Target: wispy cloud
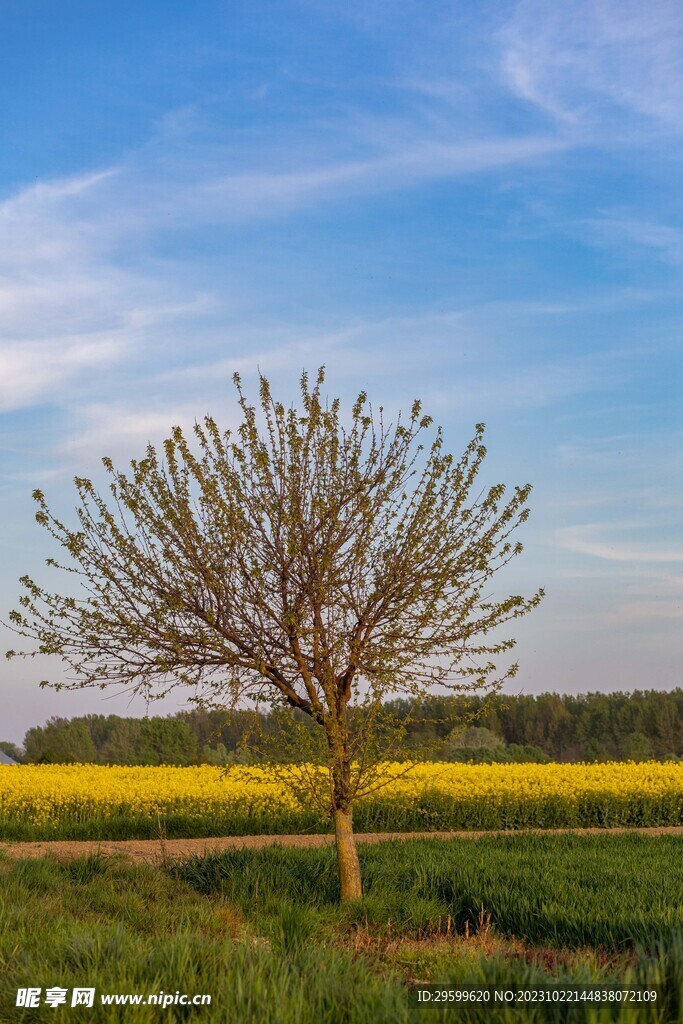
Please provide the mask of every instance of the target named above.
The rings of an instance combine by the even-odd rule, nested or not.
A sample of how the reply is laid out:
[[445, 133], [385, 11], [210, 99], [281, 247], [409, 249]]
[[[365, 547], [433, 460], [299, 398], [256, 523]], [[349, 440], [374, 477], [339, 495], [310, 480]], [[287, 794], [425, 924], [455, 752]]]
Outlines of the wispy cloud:
[[656, 541], [645, 545], [622, 540], [619, 535], [629, 530], [633, 530], [635, 524], [621, 524], [589, 523], [559, 529], [556, 534], [557, 543], [566, 550], [596, 558], [610, 561], [647, 564], [662, 563], [683, 562], [683, 548], [666, 548]]
[[587, 229], [589, 239], [613, 252], [622, 260], [630, 260], [655, 257], [659, 261], [677, 269], [683, 268], [683, 230], [676, 224], [666, 224], [641, 219], [625, 211], [617, 211], [607, 212], [598, 217], [584, 219], [579, 226], [583, 231]]
[[7, 411], [42, 402], [68, 402], [73, 388], [132, 357], [171, 321], [194, 315], [204, 307], [204, 296], [170, 289], [154, 269], [132, 269], [115, 251], [119, 239], [105, 229], [118, 184], [118, 170], [35, 184], [0, 202], [0, 411]]
[[385, 192], [440, 178], [460, 177], [490, 170], [538, 161], [556, 154], [569, 144], [565, 141], [552, 135], [453, 141], [438, 141], [415, 139], [403, 149], [360, 161], [346, 161], [292, 172], [250, 173], [231, 175], [206, 182], [190, 200], [194, 214], [213, 210], [213, 214], [235, 221], [264, 217], [286, 212], [305, 204], [366, 193]]
[[63, 337], [54, 336], [46, 342], [29, 341], [18, 344], [3, 345], [0, 349], [0, 412], [6, 411], [47, 399], [54, 400], [65, 386], [74, 382], [87, 371], [101, 370], [122, 357], [131, 340], [126, 331], [113, 335], [106, 333], [91, 333], [82, 342], [72, 336]]
[[638, 0], [571, 0], [550, 5], [542, 0], [521, 0], [501, 35], [501, 67], [504, 78], [517, 95], [564, 122], [590, 124], [606, 123], [608, 110], [626, 110], [656, 122], [677, 134], [681, 129], [683, 110], [683, 10], [677, 0], [658, 0], [647, 5]]
[[[116, 165], [80, 175], [32, 184], [0, 202], [0, 410], [10, 410], [43, 401], [55, 402], [105, 368], [140, 359], [141, 353], [212, 307], [217, 316], [229, 309], [231, 293], [199, 293], [184, 283], [180, 258], [160, 260], [152, 254], [170, 232], [194, 232], [283, 216], [309, 206], [410, 187], [439, 178], [455, 178], [543, 160], [556, 154], [565, 144], [553, 136], [459, 138], [414, 117], [406, 119], [401, 132], [381, 142], [359, 134], [353, 115], [317, 140], [297, 148], [277, 137], [266, 144], [262, 137], [240, 150], [220, 136], [198, 146], [191, 117], [163, 119], [148, 144], [124, 155]], [[322, 144], [334, 136], [334, 147]]]
[[148, 443], [158, 446], [169, 436], [174, 426], [180, 426], [186, 436], [191, 437], [194, 424], [201, 416], [201, 412], [190, 403], [175, 403], [171, 411], [162, 402], [156, 401], [143, 408], [135, 408], [119, 402], [107, 403], [88, 403], [82, 406], [74, 417], [74, 424], [77, 428], [67, 442], [59, 446], [58, 453], [62, 461], [72, 464], [95, 464], [105, 455], [119, 461], [143, 457]]

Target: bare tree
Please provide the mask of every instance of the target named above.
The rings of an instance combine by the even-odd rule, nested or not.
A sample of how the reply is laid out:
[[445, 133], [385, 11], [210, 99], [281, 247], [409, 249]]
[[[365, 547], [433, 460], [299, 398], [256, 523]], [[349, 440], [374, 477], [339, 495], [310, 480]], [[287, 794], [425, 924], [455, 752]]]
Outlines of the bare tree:
[[338, 399], [326, 404], [320, 395], [325, 373], [320, 369], [314, 387], [301, 375], [301, 410], [274, 401], [268, 381], [261, 376], [258, 408], [247, 403], [238, 374], [234, 378], [243, 419], [237, 433], [221, 432], [212, 417], [195, 426], [196, 442], [192, 447], [178, 426], [164, 445], [164, 459], [151, 445], [126, 475], [105, 458], [111, 494], [103, 498], [88, 479], [76, 478], [79, 527], [72, 529], [54, 517], [41, 490], [33, 493], [39, 507], [36, 518], [71, 556], [69, 564], [47, 563], [74, 572], [83, 589], [79, 598], [60, 596], [23, 577], [25, 592], [11, 618], [15, 631], [38, 642], [38, 653], [60, 655], [73, 674], [55, 688], [125, 684], [148, 697], [158, 697], [180, 683], [195, 688], [195, 699], [227, 707], [252, 699], [299, 710], [321, 729], [328, 808], [334, 821], [342, 901], [361, 897], [361, 877], [352, 826], [352, 803], [377, 784], [381, 753], [374, 731], [385, 698], [402, 694], [418, 700], [437, 684], [455, 691], [498, 687], [517, 670], [515, 664], [500, 672], [492, 659], [513, 648], [515, 640], [488, 637], [493, 629], [537, 606], [543, 593], [494, 601], [485, 591], [493, 574], [523, 549], [510, 535], [527, 517], [530, 486], [517, 487], [507, 500], [501, 484], [470, 497], [485, 453], [481, 423], [460, 459], [444, 453], [440, 428], [427, 448], [420, 442], [433, 423], [414, 402], [408, 419], [387, 426], [361, 392], [344, 427]]

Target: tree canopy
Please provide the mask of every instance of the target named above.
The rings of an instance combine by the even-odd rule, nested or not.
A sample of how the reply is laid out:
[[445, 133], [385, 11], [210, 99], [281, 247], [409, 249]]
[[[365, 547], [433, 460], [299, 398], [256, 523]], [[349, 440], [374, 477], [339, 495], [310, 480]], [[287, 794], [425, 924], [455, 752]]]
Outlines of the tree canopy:
[[455, 692], [497, 688], [516, 671], [516, 664], [498, 665], [516, 641], [497, 630], [537, 606], [543, 593], [492, 600], [489, 591], [492, 576], [523, 550], [511, 535], [528, 518], [529, 485], [515, 487], [508, 497], [502, 483], [472, 493], [486, 453], [481, 423], [460, 458], [444, 452], [441, 428], [425, 443], [433, 423], [416, 400], [407, 418], [386, 424], [383, 409], [373, 412], [363, 391], [344, 420], [339, 400], [322, 401], [323, 369], [313, 385], [301, 375], [301, 409], [274, 400], [269, 382], [261, 375], [259, 408], [246, 401], [239, 376], [234, 377], [242, 420], [237, 432], [221, 431], [211, 416], [194, 427], [194, 444], [176, 426], [160, 455], [153, 446], [125, 474], [104, 458], [111, 493], [103, 497], [88, 478], [76, 477], [78, 523], [73, 528], [55, 517], [39, 489], [37, 519], [70, 556], [68, 564], [48, 561], [73, 573], [82, 586], [82, 597], [62, 596], [23, 576], [21, 608], [10, 615], [16, 631], [37, 641], [39, 653], [60, 655], [72, 671], [66, 687], [124, 685], [152, 699], [179, 685], [190, 686], [194, 701], [210, 706], [236, 706], [245, 700], [296, 709], [320, 727], [327, 782], [310, 776], [318, 800], [324, 792], [336, 825], [343, 898], [357, 898], [361, 884], [351, 829], [352, 801], [378, 784], [380, 712], [388, 695], [419, 699], [436, 686]]

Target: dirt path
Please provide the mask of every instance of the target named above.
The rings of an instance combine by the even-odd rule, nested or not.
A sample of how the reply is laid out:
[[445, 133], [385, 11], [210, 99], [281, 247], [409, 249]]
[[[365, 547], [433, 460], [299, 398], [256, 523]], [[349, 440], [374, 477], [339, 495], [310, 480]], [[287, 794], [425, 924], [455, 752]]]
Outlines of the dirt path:
[[[189, 839], [153, 840], [101, 841], [0, 842], [0, 854], [16, 859], [53, 855], [61, 859], [81, 857], [97, 852], [108, 856], [117, 855], [135, 862], [158, 862], [167, 858], [180, 859], [212, 852], [235, 849], [259, 849], [275, 845], [304, 848], [330, 845], [335, 837], [331, 835], [259, 835], [254, 836]], [[459, 832], [399, 833], [361, 833], [356, 837], [359, 844], [396, 840], [425, 839], [476, 839], [493, 835], [519, 835], [521, 831], [490, 831], [482, 832]], [[651, 836], [668, 835], [683, 836], [683, 826], [650, 828], [598, 828], [576, 829], [529, 830], [534, 835], [616, 835], [628, 833], [638, 833]]]

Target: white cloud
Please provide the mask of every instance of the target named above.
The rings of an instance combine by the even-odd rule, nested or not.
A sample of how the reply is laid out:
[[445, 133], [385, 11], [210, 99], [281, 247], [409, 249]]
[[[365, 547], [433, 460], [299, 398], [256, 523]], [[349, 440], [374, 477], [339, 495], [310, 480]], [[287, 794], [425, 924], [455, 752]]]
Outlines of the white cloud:
[[[645, 545], [622, 540], [618, 536], [626, 530], [633, 530], [634, 524], [613, 524], [589, 523], [560, 528], [556, 533], [556, 542], [563, 548], [568, 551], [610, 561], [650, 564], [660, 563], [683, 562], [683, 549], [662, 547], [656, 541]], [[606, 532], [608, 537], [603, 537]]]
[[173, 402], [172, 408], [155, 401], [142, 408], [117, 402], [107, 403], [88, 403], [79, 408], [74, 417], [75, 430], [69, 440], [58, 448], [61, 459], [81, 465], [95, 464], [105, 455], [117, 461], [143, 457], [148, 442], [158, 446], [169, 436], [174, 425], [180, 426], [189, 438], [198, 416], [197, 408]]
[[0, 349], [0, 413], [43, 400], [55, 400], [64, 386], [75, 381], [84, 371], [101, 369], [122, 357], [129, 340], [124, 334], [110, 335], [105, 333], [100, 335], [92, 334], [83, 340], [72, 337], [53, 337], [47, 344], [31, 341], [20, 344], [3, 345]]
[[219, 177], [203, 184], [198, 191], [186, 199], [195, 215], [201, 216], [211, 209], [215, 215], [231, 222], [276, 215], [312, 202], [407, 187], [426, 180], [463, 176], [498, 168], [539, 161], [567, 148], [568, 142], [553, 136], [538, 136], [451, 141], [426, 139], [418, 135], [401, 148], [360, 161], [343, 161], [296, 171], [255, 172]]
[[549, 4], [543, 0], [521, 0], [501, 34], [501, 69], [508, 86], [519, 96], [566, 122], [603, 123], [607, 127], [606, 107], [620, 108], [652, 120], [680, 133], [683, 113], [683, 9], [677, 0], [580, 0]]
[[[555, 137], [454, 138], [441, 123], [437, 128], [423, 118], [406, 117], [402, 131], [382, 142], [361, 137], [352, 116], [298, 148], [290, 138], [260, 139], [240, 151], [227, 147], [222, 136], [198, 146], [186, 118], [165, 118], [151, 141], [109, 168], [30, 185], [0, 202], [0, 410], [7, 411], [42, 402], [69, 403], [75, 392], [108, 367], [122, 367], [149, 349], [210, 309], [225, 320], [232, 298], [229, 288], [224, 294], [198, 293], [184, 282], [181, 260], [153, 258], [154, 246], [171, 231], [194, 231], [286, 214], [308, 205], [412, 186], [426, 180], [460, 176], [541, 160], [557, 152], [564, 144]], [[265, 366], [279, 359], [269, 347], [264, 354]]]
[[171, 321], [201, 313], [206, 307], [206, 296], [173, 290], [151, 270], [145, 272], [128, 267], [116, 254], [117, 237], [106, 229], [117, 188], [125, 188], [122, 174], [114, 170], [33, 185], [0, 203], [0, 412], [44, 402], [66, 405], [83, 382], [121, 364], [138, 352]]
[[677, 226], [639, 219], [621, 211], [614, 211], [595, 218], [582, 220], [579, 225], [582, 230], [588, 229], [592, 241], [617, 253], [621, 259], [655, 255], [661, 262], [676, 268], [683, 268], [683, 231]]

